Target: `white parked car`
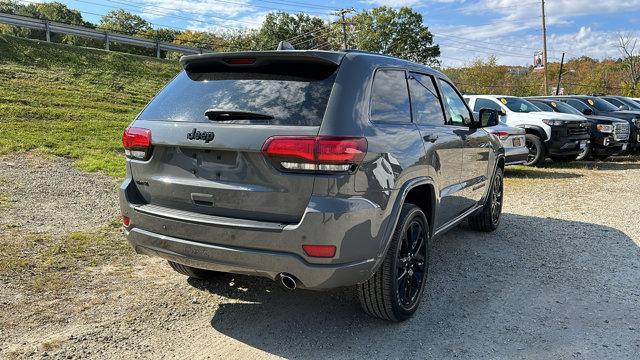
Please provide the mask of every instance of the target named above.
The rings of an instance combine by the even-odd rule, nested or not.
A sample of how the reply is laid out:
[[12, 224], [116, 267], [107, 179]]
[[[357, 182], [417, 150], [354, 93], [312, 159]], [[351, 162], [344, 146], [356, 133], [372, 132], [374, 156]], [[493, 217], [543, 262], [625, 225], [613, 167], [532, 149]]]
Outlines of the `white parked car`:
[[488, 131], [497, 136], [500, 140], [505, 150], [505, 165], [513, 165], [524, 164], [528, 161], [529, 151], [525, 144], [526, 139], [525, 138], [526, 133], [525, 129], [505, 125], [501, 123], [500, 125], [484, 128]]
[[572, 160], [588, 146], [590, 137], [589, 130], [589, 124], [586, 118], [579, 115], [550, 112], [544, 112], [528, 101], [517, 97], [493, 95], [467, 95], [465, 99], [474, 112], [478, 112], [484, 108], [497, 110], [500, 115], [500, 123], [510, 126], [522, 128], [526, 131], [525, 142], [529, 154], [525, 165], [539, 165], [548, 157], [558, 160]]

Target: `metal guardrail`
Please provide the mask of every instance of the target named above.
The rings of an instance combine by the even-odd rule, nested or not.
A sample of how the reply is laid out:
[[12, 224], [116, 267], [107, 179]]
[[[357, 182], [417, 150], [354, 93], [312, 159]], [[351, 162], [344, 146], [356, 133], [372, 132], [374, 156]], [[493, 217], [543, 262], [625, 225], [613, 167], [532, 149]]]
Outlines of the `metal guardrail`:
[[55, 22], [16, 15], [0, 13], [0, 22], [9, 25], [28, 28], [45, 31], [47, 41], [51, 41], [51, 33], [60, 33], [104, 40], [105, 44], [105, 50], [110, 50], [110, 42], [115, 42], [148, 48], [156, 48], [156, 57], [161, 58], [160, 50], [179, 52], [186, 54], [197, 54], [207, 52], [203, 49], [179, 45], [166, 42], [130, 36], [116, 33]]

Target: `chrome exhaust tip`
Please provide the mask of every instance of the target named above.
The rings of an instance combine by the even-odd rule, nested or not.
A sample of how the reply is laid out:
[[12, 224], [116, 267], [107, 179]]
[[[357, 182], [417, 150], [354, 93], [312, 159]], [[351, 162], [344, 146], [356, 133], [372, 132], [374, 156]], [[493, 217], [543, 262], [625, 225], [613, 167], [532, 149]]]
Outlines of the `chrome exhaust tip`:
[[280, 273], [279, 275], [280, 279], [280, 282], [283, 287], [289, 290], [295, 290], [297, 287], [297, 282], [295, 278], [292, 275], [284, 273]]

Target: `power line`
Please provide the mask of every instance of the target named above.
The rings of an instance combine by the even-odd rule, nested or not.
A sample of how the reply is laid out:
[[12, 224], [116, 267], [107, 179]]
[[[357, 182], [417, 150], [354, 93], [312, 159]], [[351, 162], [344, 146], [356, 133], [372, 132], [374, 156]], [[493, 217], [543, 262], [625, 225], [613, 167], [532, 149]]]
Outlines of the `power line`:
[[301, 2], [291, 1], [285, 1], [263, 0], [259, 0], [259, 1], [267, 3], [271, 3], [285, 5], [290, 5], [288, 4], [309, 8], [313, 8], [330, 10], [334, 10], [332, 7], [328, 6], [313, 4]]
[[[224, 0], [215, 0], [216, 2], [224, 4], [237, 5], [248, 7], [246, 6], [252, 7], [266, 9], [274, 11], [292, 12], [303, 12], [308, 14], [312, 14], [325, 16], [329, 14], [329, 11], [322, 12], [310, 11], [299, 9], [287, 9], [270, 6], [265, 6], [253, 4], [247, 5], [249, 4], [234, 1]], [[105, 0], [113, 3], [117, 3], [125, 5], [130, 5], [130, 3], [134, 3], [141, 4], [138, 6], [146, 6], [151, 7], [150, 5], [132, 1], [130, 2], [124, 2], [112, 0]], [[184, 11], [179, 11], [174, 8], [163, 7], [157, 5], [153, 5], [152, 7], [155, 8], [168, 10], [172, 12], [186, 12]], [[188, 13], [194, 14], [194, 13], [186, 11]], [[287, 6], [292, 6], [290, 5], [284, 5]]]
[[[202, 48], [213, 50], [212, 46], [222, 46], [226, 47], [231, 50], [243, 51], [246, 50], [251, 50], [251, 49], [232, 46], [226, 43], [219, 43], [217, 44], [213, 43], [194, 40], [189, 40], [186, 42], [201, 45], [207, 45]], [[189, 29], [151, 22], [147, 22], [151, 25], [155, 25], [156, 27], [165, 28], [184, 31], [192, 31]], [[102, 17], [103, 17], [107, 14], [96, 13], [83, 10], [75, 10], [83, 14], [87, 14]], [[124, 32], [113, 29], [109, 29], [109, 31], [120, 34], [132, 36], [132, 35]], [[17, 0], [21, 2], [33, 4], [39, 4], [40, 2], [29, 0]], [[79, 25], [68, 23], [64, 24], [77, 26]], [[55, 21], [59, 22], [64, 23], [64, 22], [57, 20]], [[133, 35], [134, 36], [144, 37], [139, 35]]]
[[[71, 0], [76, 2], [83, 3], [100, 6], [106, 8], [131, 10], [132, 9], [127, 9], [120, 6], [115, 6], [98, 3], [92, 1], [84, 0]], [[146, 11], [148, 13], [158, 15], [166, 16], [170, 15], [170, 14], [147, 9], [143, 6], [127, 4], [127, 6], [135, 8]], [[207, 21], [195, 19], [190, 17], [186, 17], [178, 15], [171, 15], [172, 17], [185, 20], [202, 23], [209, 25], [212, 24]], [[246, 21], [241, 20], [224, 18], [215, 16], [208, 16], [208, 17], [220, 20], [226, 21], [230, 21], [254, 25], [254, 23]], [[230, 28], [227, 26], [216, 25], [223, 28]], [[116, 1], [110, 0], [106, 0], [109, 2], [114, 2]]]

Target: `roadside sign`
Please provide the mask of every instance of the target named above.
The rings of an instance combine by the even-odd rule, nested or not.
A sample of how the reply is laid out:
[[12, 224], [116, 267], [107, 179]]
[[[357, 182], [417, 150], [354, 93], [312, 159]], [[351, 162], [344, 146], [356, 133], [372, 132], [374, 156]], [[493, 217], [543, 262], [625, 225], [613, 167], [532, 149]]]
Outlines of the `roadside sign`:
[[534, 55], [534, 64], [533, 62], [534, 71], [543, 71], [546, 63], [545, 58], [543, 51], [536, 51]]

